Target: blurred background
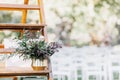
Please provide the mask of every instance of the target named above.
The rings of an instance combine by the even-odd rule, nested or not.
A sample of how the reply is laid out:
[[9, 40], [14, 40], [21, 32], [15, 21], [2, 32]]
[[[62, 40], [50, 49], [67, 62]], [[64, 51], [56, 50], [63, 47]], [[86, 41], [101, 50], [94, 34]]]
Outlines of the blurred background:
[[[120, 45], [120, 0], [63, 0], [43, 0], [44, 4], [45, 18], [47, 26], [47, 30], [48, 38], [49, 42], [53, 41], [57, 41], [62, 43], [64, 45], [60, 52], [56, 54], [51, 57], [53, 67], [53, 71], [54, 79], [57, 80], [120, 80], [120, 49], [119, 51]], [[0, 23], [19, 23], [21, 20], [22, 13], [21, 12], [11, 11], [0, 11]], [[5, 38], [12, 38], [16, 36], [19, 36], [19, 33], [14, 32], [6, 30], [2, 30], [4, 31], [0, 31], [0, 43], [3, 43]], [[39, 16], [35, 16], [39, 14], [37, 11], [29, 11], [27, 18], [27, 22], [30, 23], [38, 23], [39, 21]], [[23, 4], [23, 0], [0, 0], [0, 3], [14, 3]], [[30, 4], [37, 4], [36, 0], [30, 0]], [[64, 69], [59, 69], [59, 68], [63, 68]]]

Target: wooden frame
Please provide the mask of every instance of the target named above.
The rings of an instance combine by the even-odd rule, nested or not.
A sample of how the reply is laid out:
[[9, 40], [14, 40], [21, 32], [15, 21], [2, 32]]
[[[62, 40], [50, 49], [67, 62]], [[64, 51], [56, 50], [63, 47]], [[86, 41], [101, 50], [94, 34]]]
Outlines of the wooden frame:
[[8, 77], [21, 76], [33, 76], [31, 75], [36, 76], [46, 76], [48, 80], [50, 80], [49, 70], [39, 71], [35, 71], [31, 69], [33, 68], [29, 67], [6, 67], [4, 68], [0, 68], [0, 78], [6, 77], [10, 76]]
[[[5, 29], [12, 30], [17, 30], [21, 32], [22, 34], [23, 32], [24, 29], [33, 30], [41, 30], [42, 28], [42, 34], [45, 38], [45, 41], [48, 41], [47, 36], [46, 27], [44, 15], [43, 2], [42, 0], [38, 0], [38, 5], [28, 5], [29, 1], [30, 0], [24, 0], [24, 4], [0, 4], [0, 10], [11, 10], [22, 11], [22, 18], [21, 23], [17, 24], [0, 24], [0, 28], [1, 30]], [[52, 71], [50, 59], [47, 59], [48, 64], [48, 68], [47, 66], [46, 70], [40, 71], [35, 71], [30, 68], [31, 67], [26, 68], [16, 67], [12, 66], [14, 67], [0, 67], [0, 78], [7, 77], [13, 77], [13, 80], [17, 80], [17, 77], [15, 76], [29, 76], [33, 75], [40, 76], [46, 76], [48, 80], [53, 80], [52, 75]], [[39, 12], [40, 20], [40, 24], [26, 24], [27, 14], [27, 10], [38, 10]], [[14, 49], [7, 49], [1, 48], [0, 50], [0, 54], [10, 54], [16, 50]]]

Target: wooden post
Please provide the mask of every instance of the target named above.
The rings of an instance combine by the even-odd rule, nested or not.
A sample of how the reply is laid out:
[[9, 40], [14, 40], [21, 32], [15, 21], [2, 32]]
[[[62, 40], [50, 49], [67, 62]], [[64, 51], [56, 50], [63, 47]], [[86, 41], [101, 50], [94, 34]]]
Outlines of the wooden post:
[[[43, 0], [38, 0], [38, 4], [40, 7], [39, 14], [40, 20], [40, 24], [45, 24], [45, 20], [44, 11]], [[47, 40], [48, 42], [47, 33], [46, 26], [44, 26], [44, 28], [42, 30], [42, 34], [44, 37], [46, 42]]]
[[40, 19], [40, 23], [42, 24], [45, 24], [45, 18], [44, 13], [43, 0], [38, 0], [38, 4], [40, 7], [39, 13], [40, 17], [39, 15]]
[[[27, 17], [27, 10], [23, 10], [22, 17], [21, 23], [22, 21], [22, 23], [26, 23]], [[28, 4], [29, 1], [28, 0], [24, 0], [24, 4]]]
[[18, 78], [16, 77], [14, 77], [13, 80], [18, 80]]
[[[27, 21], [27, 10], [23, 10], [22, 14], [22, 18], [21, 23], [25, 24]], [[24, 0], [24, 4], [28, 4], [29, 0]], [[20, 35], [22, 38], [23, 34], [23, 30], [20, 30], [21, 35]]]

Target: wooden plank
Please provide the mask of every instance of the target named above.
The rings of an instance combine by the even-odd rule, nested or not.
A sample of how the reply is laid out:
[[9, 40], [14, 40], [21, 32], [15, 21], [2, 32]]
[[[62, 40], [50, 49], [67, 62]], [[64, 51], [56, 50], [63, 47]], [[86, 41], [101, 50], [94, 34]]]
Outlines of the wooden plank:
[[[26, 23], [27, 19], [27, 16], [28, 10], [23, 10], [22, 12], [22, 16], [21, 23]], [[24, 4], [27, 5], [28, 5], [29, 1], [30, 0], [24, 0]], [[23, 31], [22, 29], [20, 36], [22, 37], [23, 35]]]
[[0, 48], [4, 48], [4, 44], [0, 44]]
[[40, 23], [44, 23], [43, 24], [45, 23], [45, 19], [44, 10], [43, 1], [42, 0], [38, 0], [38, 5], [41, 6], [41, 10], [39, 10], [39, 14], [40, 16], [39, 15], [40, 19]]
[[[39, 10], [39, 16], [40, 14], [39, 18], [40, 16], [40, 22], [41, 24], [45, 24], [45, 20], [44, 9], [43, 0], [38, 0], [38, 5], [41, 6], [41, 10]], [[47, 31], [46, 26], [43, 30], [42, 28], [42, 34], [45, 38], [46, 43], [48, 40], [47, 35]]]
[[45, 28], [43, 27], [47, 25], [43, 24], [0, 24], [0, 29], [6, 29], [19, 30], [29, 29], [32, 30], [38, 30], [42, 28]]
[[22, 4], [0, 4], [0, 10], [40, 10], [40, 6], [36, 5], [32, 5]]
[[[22, 21], [22, 23], [26, 23], [27, 17], [27, 10], [23, 10], [22, 17], [21, 23]], [[29, 0], [28, 2], [28, 0], [24, 0], [24, 4], [27, 5], [28, 5]]]
[[49, 74], [49, 70], [45, 70], [37, 71], [34, 70], [30, 67], [16, 67], [12, 66], [14, 67], [1, 67], [0, 70], [0, 77], [7, 76], [31, 76], [36, 75], [41, 76], [39, 75], [44, 75], [44, 76]]
[[0, 54], [9, 54], [14, 52], [16, 50], [12, 48], [11, 49], [7, 49], [3, 48], [4, 49], [0, 48]]

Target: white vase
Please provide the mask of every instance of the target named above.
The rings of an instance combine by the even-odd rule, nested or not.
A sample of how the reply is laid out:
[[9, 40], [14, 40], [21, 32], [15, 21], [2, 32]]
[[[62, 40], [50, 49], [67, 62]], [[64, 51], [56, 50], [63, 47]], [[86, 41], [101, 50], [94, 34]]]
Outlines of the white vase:
[[44, 63], [45, 65], [44, 60], [36, 59], [32, 59], [32, 64], [31, 65], [33, 69], [34, 70], [38, 71], [41, 70], [45, 70], [46, 66], [45, 67]]

